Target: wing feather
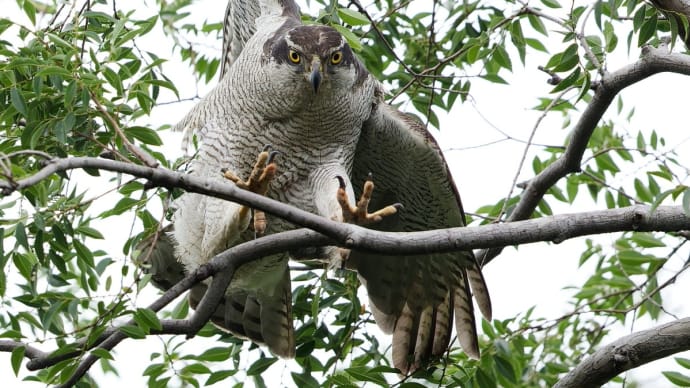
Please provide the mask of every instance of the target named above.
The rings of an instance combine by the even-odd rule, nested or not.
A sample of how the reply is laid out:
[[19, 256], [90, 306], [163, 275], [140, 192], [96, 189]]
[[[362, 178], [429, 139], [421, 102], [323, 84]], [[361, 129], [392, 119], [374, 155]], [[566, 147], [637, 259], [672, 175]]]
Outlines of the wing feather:
[[[353, 252], [346, 266], [357, 270], [368, 291], [371, 307], [376, 320], [384, 331], [393, 331], [393, 364], [404, 373], [410, 373], [429, 360], [442, 355], [446, 351], [451, 335], [453, 316], [461, 345], [470, 357], [479, 357], [479, 350], [470, 287], [474, 292], [481, 312], [487, 319], [491, 320], [491, 302], [481, 271], [472, 251], [463, 252], [397, 257], [361, 252]], [[358, 193], [369, 172], [373, 173], [376, 188], [369, 207], [373, 210], [398, 202], [406, 206], [402, 211], [370, 227], [376, 229], [390, 231], [415, 231], [464, 226], [464, 213], [459, 195], [438, 145], [421, 123], [380, 100], [362, 129], [354, 161], [352, 181]]]

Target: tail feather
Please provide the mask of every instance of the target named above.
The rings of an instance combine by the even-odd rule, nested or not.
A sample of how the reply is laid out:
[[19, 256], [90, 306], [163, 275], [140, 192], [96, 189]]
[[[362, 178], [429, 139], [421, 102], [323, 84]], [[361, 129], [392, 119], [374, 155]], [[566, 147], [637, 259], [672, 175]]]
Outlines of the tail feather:
[[480, 358], [478, 339], [470, 290], [466, 282], [466, 278], [463, 278], [463, 285], [455, 290], [454, 301], [454, 308], [456, 328], [457, 335], [462, 348], [469, 357], [476, 359]]

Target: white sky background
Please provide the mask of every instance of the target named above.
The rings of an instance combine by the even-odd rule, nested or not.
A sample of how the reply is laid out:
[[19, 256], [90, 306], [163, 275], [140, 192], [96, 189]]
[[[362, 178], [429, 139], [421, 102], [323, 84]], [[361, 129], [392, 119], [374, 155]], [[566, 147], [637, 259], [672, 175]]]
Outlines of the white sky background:
[[[437, 135], [461, 193], [466, 211], [472, 212], [481, 206], [492, 203], [507, 195], [526, 145], [512, 140], [486, 145], [505, 138], [501, 131], [516, 139], [527, 140], [541, 113], [530, 109], [538, 103], [537, 97], [547, 95], [552, 86], [546, 83], [547, 75], [537, 70], [537, 66], [545, 64], [547, 57], [529, 52], [526, 65], [522, 67], [517, 57], [513, 58], [514, 73], [501, 73], [510, 85], [498, 85], [473, 80], [472, 98], [462, 105], [458, 100], [451, 114], [441, 117], [441, 132]], [[580, 285], [589, 274], [589, 268], [578, 269], [577, 264], [583, 246], [581, 238], [556, 245], [540, 243], [507, 249], [483, 271], [493, 300], [495, 320], [510, 318], [536, 305], [536, 315], [554, 318], [570, 310], [566, 300], [574, 291], [562, 290], [564, 286]], [[688, 160], [687, 100], [681, 93], [690, 89], [690, 77], [658, 75], [630, 87], [621, 94], [627, 111], [634, 106], [636, 112], [631, 123], [618, 122], [634, 136], [638, 130], [650, 131], [654, 129], [667, 140], [669, 146], [681, 144], [676, 150], [682, 159]], [[167, 338], [152, 337], [144, 341], [127, 340], [116, 347], [114, 364], [120, 371], [119, 379], [109, 375], [103, 381], [99, 365], [93, 367], [94, 375], [103, 385], [144, 386], [146, 379], [140, 374], [149, 364], [149, 352], [162, 350], [162, 344]], [[156, 107], [150, 118], [143, 118], [140, 124], [155, 128], [164, 124], [174, 124], [193, 105], [192, 101]], [[191, 70], [185, 65], [175, 62], [166, 63], [165, 75], [171, 75], [183, 99], [197, 94], [197, 86]], [[553, 113], [539, 126], [533, 143], [561, 145], [568, 129], [561, 129], [562, 121], [559, 113]], [[690, 293], [690, 280], [683, 274], [671, 291], [663, 293], [668, 310], [681, 317], [688, 314], [684, 306]], [[191, 11], [195, 20], [219, 21], [223, 15], [225, 1], [199, 0]], [[107, 242], [100, 242], [115, 260], [126, 260], [120, 251], [130, 229], [131, 217], [123, 217], [121, 226], [109, 230], [122, 231], [121, 235], [109, 237]], [[643, 383], [658, 379], [662, 370], [680, 370], [671, 359], [646, 365], [634, 373], [634, 378]], [[152, 51], [176, 61], [177, 55], [160, 47], [167, 43], [159, 24], [149, 39], [136, 41], [140, 49]], [[588, 193], [580, 192], [577, 208], [551, 200], [554, 214], [600, 209], [605, 206], [581, 199], [590, 197]], [[0, 354], [0, 375], [5, 386], [40, 386], [16, 379], [10, 369], [9, 354]], [[179, 155], [179, 134], [161, 132], [170, 160]], [[633, 61], [639, 54], [639, 49], [631, 48], [631, 57], [609, 57], [608, 70], [615, 70]], [[533, 177], [531, 159], [540, 149], [532, 147], [518, 178], [519, 183]], [[0, 9], [25, 20], [23, 14], [18, 12], [15, 0], [0, 0]], [[285, 373], [283, 383], [292, 383], [285, 369], [291, 361], [273, 365], [277, 377]], [[150, 16], [156, 11], [154, 1], [148, 1], [137, 12]], [[203, 349], [214, 345], [212, 341], [196, 338], [189, 343]], [[611, 246], [617, 235], [605, 235], [596, 238], [603, 246]], [[635, 323], [634, 330], [643, 330], [653, 325], [645, 318]], [[629, 328], [619, 328], [605, 343], [630, 332]], [[222, 44], [218, 42], [197, 42], [219, 52]], [[141, 296], [138, 304], [144, 307], [155, 294]], [[551, 33], [555, 46], [548, 47], [554, 52], [559, 49], [558, 35]], [[200, 84], [198, 94], [204, 96], [210, 86]], [[172, 101], [175, 97], [170, 94], [161, 97], [158, 101]], [[626, 35], [620, 34], [619, 51], [625, 43]], [[107, 206], [109, 201], [102, 201], [95, 206]], [[526, 36], [542, 38], [530, 31]], [[671, 321], [672, 317], [664, 316], [661, 321]], [[555, 28], [547, 22], [547, 29]]]

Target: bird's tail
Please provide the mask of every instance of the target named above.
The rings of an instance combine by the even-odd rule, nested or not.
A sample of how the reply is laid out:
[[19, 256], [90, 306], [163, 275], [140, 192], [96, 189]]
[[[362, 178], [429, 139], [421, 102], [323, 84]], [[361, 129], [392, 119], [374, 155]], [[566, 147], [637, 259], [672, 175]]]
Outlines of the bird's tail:
[[[267, 346], [272, 353], [280, 357], [291, 358], [295, 356], [294, 330], [291, 317], [291, 286], [286, 257], [280, 255], [260, 259], [238, 268], [224, 297], [210, 319], [214, 325], [239, 337], [248, 339], [258, 344]], [[182, 264], [177, 261], [174, 254], [174, 242], [171, 234], [172, 224], [160, 232], [146, 238], [136, 246], [133, 260], [144, 268], [145, 272], [150, 273], [152, 284], [163, 291], [169, 289], [185, 277], [186, 273]], [[195, 309], [207, 291], [207, 284], [199, 283], [190, 290], [189, 301], [191, 307]]]

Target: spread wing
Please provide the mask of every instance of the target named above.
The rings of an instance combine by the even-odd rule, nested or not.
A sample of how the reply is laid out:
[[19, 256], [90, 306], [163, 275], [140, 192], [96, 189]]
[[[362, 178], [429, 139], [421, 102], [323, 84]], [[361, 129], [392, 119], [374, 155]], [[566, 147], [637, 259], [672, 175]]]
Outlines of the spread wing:
[[[262, 15], [261, 1], [253, 0], [229, 0], [227, 5], [223, 22], [223, 41], [221, 59], [220, 80], [219, 84], [223, 84], [223, 79], [230, 69], [235, 60], [239, 57], [247, 42], [257, 30], [256, 19]], [[173, 131], [184, 132], [181, 148], [186, 152], [195, 132], [202, 140], [205, 136], [205, 128], [208, 121], [218, 114], [212, 98], [215, 89], [209, 95], [200, 101], [173, 127]], [[263, 0], [264, 5], [272, 2], [269, 0]]]
[[256, 25], [255, 20], [261, 15], [261, 11], [258, 0], [229, 0], [226, 8], [223, 27], [223, 48], [221, 62], [220, 78], [223, 78], [234, 61], [240, 54], [246, 43], [256, 30]]
[[[479, 352], [470, 285], [482, 314], [489, 320], [491, 316], [491, 303], [480, 269], [472, 251], [412, 256], [389, 256], [353, 251], [347, 265], [357, 270], [368, 291], [371, 308], [378, 324], [384, 332], [393, 333], [393, 364], [404, 373], [412, 372], [428, 359], [443, 355], [450, 341], [454, 314], [456, 328], [461, 345], [468, 355], [478, 358]], [[363, 128], [354, 159], [352, 178], [353, 185], [362, 184], [370, 171], [376, 185], [370, 207], [375, 210], [399, 201], [405, 209], [375, 225], [371, 228], [389, 231], [419, 231], [461, 226], [465, 225], [463, 208], [459, 196], [439, 147], [423, 125], [413, 118], [400, 112], [390, 105], [380, 102]], [[355, 192], [360, 192], [362, 187], [355, 187]]]

